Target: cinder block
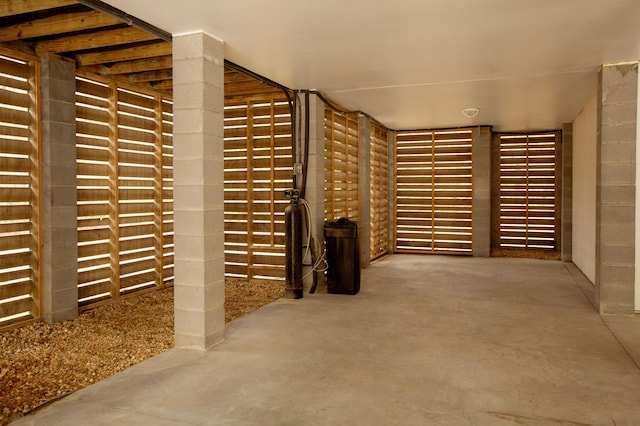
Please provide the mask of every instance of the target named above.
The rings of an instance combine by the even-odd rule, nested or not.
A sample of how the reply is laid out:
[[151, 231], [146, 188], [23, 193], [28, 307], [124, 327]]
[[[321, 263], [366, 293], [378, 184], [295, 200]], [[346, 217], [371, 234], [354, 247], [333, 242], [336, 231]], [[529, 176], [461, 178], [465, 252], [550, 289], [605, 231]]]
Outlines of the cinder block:
[[57, 187], [52, 189], [51, 196], [51, 206], [56, 207], [66, 207], [77, 206], [77, 191], [70, 187]]
[[216, 209], [196, 210], [179, 210], [174, 212], [174, 229], [175, 233], [185, 235], [202, 235], [204, 231], [213, 232], [224, 232], [224, 213], [223, 208], [214, 208]]
[[204, 235], [190, 235], [178, 234], [174, 235], [175, 253], [176, 262], [183, 259], [191, 259], [196, 260], [201, 259], [205, 260], [223, 256], [223, 244], [219, 243], [224, 241], [224, 236], [223, 232], [214, 232]]
[[50, 209], [49, 214], [45, 214], [44, 220], [45, 224], [48, 228], [77, 228], [77, 206], [67, 206], [65, 207], [56, 207]]
[[[177, 160], [201, 160], [204, 156], [207, 147], [205, 143], [207, 139], [204, 134], [195, 132], [191, 133], [176, 133], [174, 130], [174, 150], [173, 148], [174, 162]], [[177, 117], [181, 117], [179, 113]]]
[[199, 183], [208, 184], [215, 184], [224, 181], [224, 164], [222, 160], [196, 161], [192, 159], [174, 158], [173, 162], [174, 170], [178, 170], [178, 180], [181, 184], [194, 185]]
[[176, 337], [180, 336], [200, 336], [203, 343], [209, 341], [215, 344], [215, 339], [224, 335], [224, 308], [217, 308], [204, 311], [190, 311], [176, 308], [174, 321]]
[[194, 32], [196, 33], [185, 34], [174, 36], [172, 41], [173, 45], [173, 55], [174, 61], [178, 60], [198, 58], [203, 58], [207, 56], [214, 58], [224, 58], [224, 42], [204, 32]]
[[607, 126], [613, 126], [636, 123], [637, 119], [637, 104], [631, 104], [603, 104], [600, 109], [601, 117], [601, 123], [603, 128]]
[[51, 307], [52, 312], [64, 311], [77, 307], [78, 295], [78, 291], [76, 286], [72, 286], [74, 287], [69, 287], [59, 290], [53, 292], [52, 295], [53, 295]]
[[201, 311], [205, 312], [220, 308], [224, 306], [225, 298], [225, 291], [224, 280], [219, 279], [214, 282], [205, 282], [199, 285], [181, 285], [174, 288], [175, 308], [188, 311]]
[[[69, 102], [58, 100], [51, 100], [42, 105], [42, 118], [43, 124], [48, 123], [51, 125], [73, 125], [75, 129], [75, 116], [76, 110], [74, 102]], [[72, 87], [72, 93], [75, 93], [75, 87]]]
[[600, 151], [600, 161], [604, 164], [611, 163], [616, 164], [635, 163], [635, 152], [636, 154], [635, 142], [630, 142], [612, 143], [613, 141], [609, 139], [609, 143], [603, 145]]
[[76, 173], [77, 169], [74, 158], [74, 163], [65, 165], [57, 165], [54, 167], [43, 167], [43, 183], [48, 184], [54, 187], [59, 186], [77, 188], [77, 177]]
[[604, 65], [601, 70], [602, 87], [609, 87], [621, 85], [629, 85], [633, 87], [638, 87], [636, 86], [638, 79], [638, 63], [630, 63], [628, 64], [620, 64]]
[[633, 246], [625, 245], [618, 245], [600, 244], [600, 255], [601, 263], [606, 263], [628, 265], [634, 265], [635, 261], [635, 249]]
[[627, 84], [617, 85], [610, 85], [603, 87], [602, 94], [602, 102], [606, 104], [627, 104], [636, 103], [637, 91], [634, 94], [634, 86], [631, 82]]
[[53, 251], [52, 259], [54, 263], [52, 269], [53, 267], [54, 279], [62, 279], [64, 278], [73, 279], [73, 277], [65, 277], [64, 274], [55, 275], [56, 271], [64, 271], [68, 270], [77, 269], [77, 246], [72, 246], [68, 247], [60, 248], [55, 248]]
[[[176, 306], [174, 309], [174, 325], [176, 337], [179, 335], [196, 335], [204, 337], [206, 333], [205, 318], [205, 314], [203, 309], [191, 310], [180, 309]], [[175, 287], [174, 292], [178, 289]], [[173, 303], [178, 303], [178, 300]]]
[[634, 282], [635, 270], [633, 263], [625, 265], [617, 262], [616, 258], [613, 263], [606, 261], [601, 261], [600, 272], [600, 278], [601, 282], [606, 282], [607, 284], [606, 288], [617, 287], [624, 288], [629, 287], [633, 290], [633, 286], [627, 285]]
[[608, 163], [610, 164], [600, 164], [599, 171], [599, 180], [598, 185], [602, 188], [609, 185], [619, 186], [620, 185], [635, 185], [635, 163], [615, 164]]
[[621, 225], [601, 223], [597, 225], [597, 236], [600, 244], [623, 245], [633, 246], [635, 243], [635, 234], [633, 225]]
[[[204, 128], [204, 118], [200, 107], [196, 106], [183, 106], [180, 100], [180, 96], [187, 96], [187, 93], [180, 90], [181, 88], [173, 87], [176, 92], [174, 96], [175, 105], [173, 115], [174, 113], [174, 127], [173, 125], [174, 136], [193, 133], [193, 134], [202, 135]], [[175, 154], [175, 148], [179, 145], [175, 144], [174, 153]]]
[[606, 144], [615, 143], [635, 143], [636, 131], [637, 133], [635, 122], [630, 122], [628, 123], [622, 123], [615, 125], [604, 125], [599, 128], [599, 137], [600, 143]]
[[194, 184], [185, 184], [176, 181], [174, 184], [174, 210], [187, 209], [187, 210], [198, 209], [213, 209], [222, 207], [223, 197], [223, 183], [215, 185], [211, 184], [204, 184], [200, 185]]
[[611, 214], [615, 216], [619, 215], [621, 213], [625, 213], [624, 220], [631, 220], [634, 218], [629, 215], [627, 210], [630, 208], [634, 211], [635, 201], [635, 185], [608, 185], [606, 186], [601, 186], [600, 199], [603, 211], [602, 212], [603, 216], [607, 217]]
[[66, 309], [53, 312], [44, 310], [43, 319], [49, 324], [71, 320], [75, 319], [78, 315], [77, 302], [75, 307], [70, 307]]
[[52, 228], [43, 233], [43, 247], [54, 250], [59, 250], [77, 248], [77, 228]]
[[605, 286], [601, 286], [599, 291], [601, 311], [604, 313], [628, 313], [630, 314], [634, 312], [634, 287], [632, 284], [626, 285], [619, 285], [609, 284]]
[[176, 284], [197, 286], [223, 279], [224, 275], [224, 255], [218, 257], [209, 259], [186, 259], [178, 257], [175, 262], [175, 276]]
[[[43, 148], [49, 144], [57, 144], [64, 146], [75, 147], [76, 131], [76, 126], [74, 121], [75, 115], [70, 118], [73, 121], [65, 123], [48, 121], [42, 124], [47, 124], [42, 128]], [[69, 152], [65, 152], [62, 158], [67, 158]], [[58, 164], [69, 164], [64, 162]], [[74, 153], [74, 161], [75, 159], [75, 151]]]
[[190, 82], [185, 82], [174, 84], [174, 115], [177, 110], [186, 109], [193, 109], [200, 108], [204, 111], [213, 111], [223, 114], [223, 101], [224, 95], [223, 88], [209, 81], [197, 80]]

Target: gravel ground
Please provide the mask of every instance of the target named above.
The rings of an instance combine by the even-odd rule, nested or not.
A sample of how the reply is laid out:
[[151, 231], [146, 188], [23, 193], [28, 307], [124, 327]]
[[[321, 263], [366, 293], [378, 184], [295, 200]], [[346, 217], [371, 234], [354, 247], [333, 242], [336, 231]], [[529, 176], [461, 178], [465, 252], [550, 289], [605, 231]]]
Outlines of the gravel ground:
[[[14, 420], [49, 402], [103, 379], [173, 347], [173, 288], [169, 288], [119, 300], [115, 303], [82, 312], [76, 320], [51, 325], [41, 322], [0, 333], [0, 426], [4, 426]], [[235, 279], [226, 281], [225, 321], [229, 322], [283, 296], [285, 283], [276, 281], [248, 281]]]

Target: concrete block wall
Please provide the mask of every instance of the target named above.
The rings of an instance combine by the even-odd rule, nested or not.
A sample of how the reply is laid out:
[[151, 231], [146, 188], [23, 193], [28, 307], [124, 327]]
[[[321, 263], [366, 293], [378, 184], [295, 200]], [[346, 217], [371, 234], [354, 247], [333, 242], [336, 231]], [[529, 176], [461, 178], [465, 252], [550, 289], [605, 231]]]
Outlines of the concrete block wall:
[[75, 122], [75, 66], [73, 62], [53, 57], [42, 57], [41, 62], [41, 85], [42, 179], [42, 220], [43, 242], [42, 252], [43, 290], [43, 318], [49, 323], [73, 319], [78, 315], [77, 229], [76, 127]]
[[202, 32], [179, 35], [173, 37], [174, 101], [174, 158], [175, 280], [174, 285], [175, 303], [175, 347], [205, 350], [224, 339], [224, 213], [223, 173], [224, 163], [223, 135], [224, 99], [224, 47], [222, 42]]
[[573, 188], [573, 128], [572, 123], [565, 123], [562, 130], [561, 171], [561, 227], [560, 244], [561, 260], [569, 263], [572, 259], [572, 249], [573, 235], [572, 237], [573, 198], [572, 194]]
[[365, 268], [370, 265], [371, 235], [371, 228], [370, 224], [371, 216], [371, 200], [370, 158], [371, 146], [371, 120], [364, 115], [360, 115], [359, 120], [359, 200], [359, 207], [360, 215], [358, 227], [360, 256], [360, 264], [361, 268]]
[[[324, 241], [324, 201], [325, 195], [324, 184], [324, 103], [316, 94], [310, 94], [309, 99], [309, 121], [310, 131], [309, 152], [307, 168], [307, 178], [305, 198], [309, 205], [313, 222], [312, 228], [314, 237], [321, 243]], [[324, 274], [320, 272], [315, 275], [318, 281], [318, 292], [326, 291], [326, 287], [324, 281]], [[313, 282], [313, 278], [310, 274], [304, 281], [304, 292], [307, 294]], [[308, 273], [308, 268], [305, 268], [304, 274]]]
[[473, 256], [482, 257], [489, 257], [491, 248], [491, 128], [486, 126], [474, 128], [473, 139], [473, 213]]
[[638, 63], [603, 66], [599, 73], [598, 96], [597, 171], [596, 204], [596, 302], [602, 314], [625, 314], [632, 315], [634, 310], [635, 264], [635, 201], [638, 85]]

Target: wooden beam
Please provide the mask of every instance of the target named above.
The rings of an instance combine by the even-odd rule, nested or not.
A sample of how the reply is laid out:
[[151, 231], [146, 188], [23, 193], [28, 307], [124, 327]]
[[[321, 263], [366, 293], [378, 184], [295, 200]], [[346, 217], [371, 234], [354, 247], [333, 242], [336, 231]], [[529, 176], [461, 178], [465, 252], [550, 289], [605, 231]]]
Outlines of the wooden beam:
[[75, 0], [0, 0], [0, 17], [29, 13], [59, 7], [77, 4]]
[[159, 42], [156, 43], [109, 51], [85, 53], [76, 55], [76, 61], [79, 66], [83, 66], [108, 63], [134, 60], [148, 58], [158, 56], [171, 55], [172, 51], [172, 43], [168, 42]]
[[84, 34], [48, 40], [36, 43], [36, 51], [38, 54], [57, 53], [100, 48], [111, 46], [153, 40], [158, 38], [156, 36], [136, 28], [132, 27], [125, 27], [127, 28], [100, 31]]
[[172, 79], [172, 69], [162, 69], [158, 70], [136, 73], [130, 75], [130, 82], [134, 83], [154, 81], [159, 81], [163, 80]]
[[171, 55], [163, 56], [137, 60], [134, 61], [122, 62], [117, 63], [110, 66], [105, 66], [103, 70], [103, 75], [113, 75], [134, 73], [155, 70], [172, 68], [173, 64]]
[[172, 88], [172, 80], [166, 80], [162, 81], [154, 82], [151, 84], [154, 90], [171, 90]]
[[18, 24], [6, 27], [0, 28], [0, 42], [23, 39], [26, 39], [83, 30], [91, 29], [120, 24], [122, 22], [117, 19], [96, 11], [88, 11], [90, 12], [68, 13], [55, 15]]

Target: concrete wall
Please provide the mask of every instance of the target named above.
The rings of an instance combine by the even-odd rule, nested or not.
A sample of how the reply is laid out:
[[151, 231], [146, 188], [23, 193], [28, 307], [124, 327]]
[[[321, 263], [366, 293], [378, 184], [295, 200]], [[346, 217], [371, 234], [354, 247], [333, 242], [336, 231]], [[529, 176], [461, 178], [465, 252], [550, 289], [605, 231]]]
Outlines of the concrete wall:
[[597, 132], [597, 98], [594, 96], [575, 119], [573, 123], [573, 188], [572, 219], [573, 223], [572, 242], [572, 259], [574, 264], [588, 277], [591, 282], [595, 284], [596, 240], [596, 154]]

